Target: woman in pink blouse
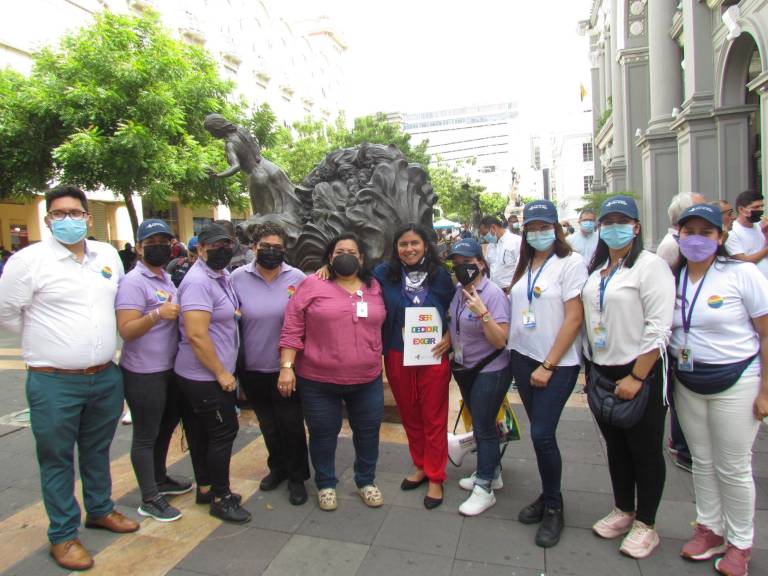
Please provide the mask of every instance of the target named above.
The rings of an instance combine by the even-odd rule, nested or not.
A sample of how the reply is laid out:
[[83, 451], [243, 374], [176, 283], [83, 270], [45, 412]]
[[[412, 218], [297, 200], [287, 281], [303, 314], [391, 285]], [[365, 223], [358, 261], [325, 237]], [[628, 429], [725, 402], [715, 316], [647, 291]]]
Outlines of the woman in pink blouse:
[[287, 306], [280, 342], [281, 362], [278, 387], [281, 394], [288, 396], [299, 390], [309, 433], [309, 450], [314, 469], [320, 509], [329, 511], [337, 508], [335, 462], [337, 440], [342, 424], [342, 400], [346, 407], [356, 453], [354, 467], [357, 490], [366, 505], [376, 508], [384, 503], [381, 493], [375, 482], [375, 472], [378, 456], [379, 432], [383, 414], [382, 351], [381, 329], [386, 313], [380, 286], [371, 275], [363, 245], [354, 234], [342, 234], [328, 243], [323, 262], [328, 266], [330, 283], [311, 275], [301, 284]]

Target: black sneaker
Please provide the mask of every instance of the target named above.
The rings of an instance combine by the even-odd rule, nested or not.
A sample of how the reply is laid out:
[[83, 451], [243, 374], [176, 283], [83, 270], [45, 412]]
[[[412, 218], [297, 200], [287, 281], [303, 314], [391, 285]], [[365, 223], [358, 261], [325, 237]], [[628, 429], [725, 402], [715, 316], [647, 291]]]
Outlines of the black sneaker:
[[558, 509], [546, 508], [544, 511], [542, 520], [537, 532], [535, 539], [536, 544], [540, 547], [547, 548], [555, 546], [559, 541], [564, 524], [564, 516], [562, 507]]
[[280, 473], [274, 471], [270, 471], [268, 475], [263, 478], [260, 483], [260, 491], [270, 491], [276, 489], [286, 478], [286, 476]]
[[[214, 498], [213, 492], [210, 489], [207, 493], [202, 493], [198, 488], [196, 492], [196, 496], [195, 500], [196, 504], [210, 504], [213, 502]], [[242, 500], [242, 495], [235, 493], [231, 493], [231, 497], [235, 499], [239, 504]]]
[[527, 506], [520, 511], [518, 515], [518, 521], [524, 524], [533, 524], [541, 522], [544, 514], [544, 506], [541, 495], [537, 499], [537, 500]]
[[164, 496], [173, 495], [180, 495], [192, 491], [192, 483], [184, 480], [177, 480], [169, 476], [167, 476], [165, 480], [157, 484], [159, 494]]
[[152, 518], [160, 522], [171, 522], [181, 518], [182, 514], [179, 510], [171, 506], [163, 496], [159, 495], [153, 500], [148, 502], [144, 501], [137, 510], [139, 515]]
[[288, 480], [289, 501], [291, 504], [296, 506], [304, 504], [308, 498], [307, 492], [303, 482]]
[[241, 507], [238, 500], [231, 494], [221, 499], [216, 499], [210, 505], [209, 514], [226, 522], [241, 524], [250, 522], [251, 518], [251, 513]]

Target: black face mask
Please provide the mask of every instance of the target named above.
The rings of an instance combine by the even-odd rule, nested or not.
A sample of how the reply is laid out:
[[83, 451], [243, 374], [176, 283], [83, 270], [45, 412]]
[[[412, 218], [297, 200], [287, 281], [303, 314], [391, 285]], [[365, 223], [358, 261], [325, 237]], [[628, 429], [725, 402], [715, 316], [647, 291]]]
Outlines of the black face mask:
[[208, 249], [206, 256], [206, 263], [212, 270], [221, 270], [228, 266], [233, 256], [234, 252], [233, 248], [229, 247], [221, 247], [214, 249]]
[[152, 266], [164, 266], [171, 260], [171, 246], [159, 244], [160, 245], [149, 245], [143, 246], [143, 260], [148, 264]]
[[331, 263], [331, 267], [338, 276], [348, 277], [353, 275], [360, 269], [360, 263], [358, 259], [350, 254], [341, 254], [335, 257], [334, 257]]
[[763, 215], [763, 210], [752, 210], [749, 217], [749, 221], [753, 223], [758, 223], [762, 217]]
[[426, 271], [428, 266], [427, 262], [427, 258], [425, 254], [416, 264], [409, 265], [402, 263], [404, 270], [408, 273], [415, 272]]
[[263, 249], [259, 248], [257, 252], [256, 259], [257, 263], [262, 267], [268, 270], [272, 270], [280, 266], [284, 260], [285, 255], [283, 250], [271, 249]]
[[454, 272], [458, 280], [463, 286], [467, 286], [479, 276], [480, 272], [479, 266], [476, 264], [459, 264], [454, 266]]

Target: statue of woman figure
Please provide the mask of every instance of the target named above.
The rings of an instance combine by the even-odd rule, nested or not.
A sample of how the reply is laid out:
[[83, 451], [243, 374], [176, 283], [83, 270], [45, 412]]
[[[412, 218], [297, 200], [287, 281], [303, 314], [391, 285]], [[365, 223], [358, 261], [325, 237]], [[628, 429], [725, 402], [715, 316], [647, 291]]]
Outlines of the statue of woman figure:
[[[230, 122], [219, 114], [212, 113], [205, 116], [204, 127], [211, 135], [224, 141], [229, 165], [228, 169], [220, 173], [211, 174], [217, 178], [225, 178], [235, 175], [242, 169], [248, 176], [248, 185], [250, 200], [254, 214], [283, 224], [292, 240], [298, 238], [302, 223], [302, 204], [293, 185], [283, 171], [275, 164], [261, 156], [259, 143], [247, 130]], [[273, 214], [277, 217], [267, 218]]]

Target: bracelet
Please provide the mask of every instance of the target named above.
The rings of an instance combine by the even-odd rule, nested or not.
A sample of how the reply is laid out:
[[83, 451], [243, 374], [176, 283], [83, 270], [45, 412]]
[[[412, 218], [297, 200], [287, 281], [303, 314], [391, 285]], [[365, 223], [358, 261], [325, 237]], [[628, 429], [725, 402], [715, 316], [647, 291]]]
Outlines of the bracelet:
[[555, 366], [546, 360], [545, 360], [541, 362], [540, 366], [546, 370], [552, 372], [554, 371], [555, 367]]
[[152, 310], [149, 315], [153, 323], [157, 323], [160, 319], [160, 313], [159, 308], [155, 308], [157, 309]]
[[630, 374], [631, 377], [637, 381], [641, 383], [643, 383], [645, 379], [638, 376], [632, 371]]

